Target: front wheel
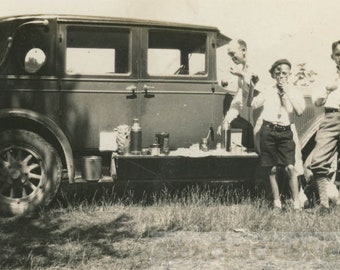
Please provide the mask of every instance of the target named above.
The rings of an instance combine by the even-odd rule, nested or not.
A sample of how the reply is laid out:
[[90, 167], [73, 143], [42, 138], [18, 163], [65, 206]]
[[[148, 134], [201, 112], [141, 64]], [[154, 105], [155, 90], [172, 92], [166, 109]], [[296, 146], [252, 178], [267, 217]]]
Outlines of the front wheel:
[[32, 132], [24, 130], [8, 130], [0, 133], [0, 213], [6, 215], [24, 215], [32, 212], [41, 206], [45, 206], [51, 201], [58, 190], [61, 180], [62, 164], [59, 156], [55, 149], [46, 141], [38, 135]]

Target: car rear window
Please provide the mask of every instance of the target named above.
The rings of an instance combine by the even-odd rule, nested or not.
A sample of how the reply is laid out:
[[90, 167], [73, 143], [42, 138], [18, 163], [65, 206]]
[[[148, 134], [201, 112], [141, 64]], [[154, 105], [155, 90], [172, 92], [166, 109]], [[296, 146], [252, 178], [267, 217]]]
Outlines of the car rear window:
[[182, 31], [160, 30], [150, 30], [148, 36], [148, 52], [147, 56], [148, 62], [147, 66], [148, 74], [158, 76], [201, 76], [206, 74], [206, 44], [207, 37], [205, 33], [201, 33]]

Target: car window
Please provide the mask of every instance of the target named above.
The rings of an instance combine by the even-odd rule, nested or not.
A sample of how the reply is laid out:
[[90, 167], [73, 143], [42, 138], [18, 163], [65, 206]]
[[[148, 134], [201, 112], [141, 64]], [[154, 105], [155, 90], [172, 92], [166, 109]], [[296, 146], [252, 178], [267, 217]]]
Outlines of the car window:
[[102, 27], [100, 28], [94, 27], [90, 28], [78, 27], [68, 27], [67, 32], [66, 65], [66, 74], [73, 74], [104, 75], [121, 74], [128, 73], [130, 69], [130, 55], [129, 51], [130, 45], [130, 31], [127, 29], [122, 29]]
[[25, 75], [32, 74], [47, 75], [51, 75], [53, 70], [51, 66], [53, 62], [51, 40], [50, 31], [49, 27], [24, 26], [24, 27], [18, 29], [13, 38], [13, 43], [7, 60], [4, 66], [6, 65], [6, 71], [8, 74]]
[[207, 38], [204, 33], [200, 33], [180, 31], [160, 30], [150, 30], [148, 37], [147, 69], [149, 75], [160, 76], [201, 76], [207, 74], [206, 63], [206, 42]]

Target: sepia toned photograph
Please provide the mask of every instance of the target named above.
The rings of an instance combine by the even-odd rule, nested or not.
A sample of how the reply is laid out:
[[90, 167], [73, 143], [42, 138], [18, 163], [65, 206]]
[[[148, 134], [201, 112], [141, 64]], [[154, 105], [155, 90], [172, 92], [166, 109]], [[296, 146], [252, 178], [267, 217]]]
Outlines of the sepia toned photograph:
[[0, 4], [0, 269], [145, 269], [149, 270], [202, 269], [340, 269], [340, 175], [339, 171], [340, 129], [340, 36], [338, 32], [340, 3], [334, 0], [134, 0], [86, 0], [32, 1], [2, 0]]

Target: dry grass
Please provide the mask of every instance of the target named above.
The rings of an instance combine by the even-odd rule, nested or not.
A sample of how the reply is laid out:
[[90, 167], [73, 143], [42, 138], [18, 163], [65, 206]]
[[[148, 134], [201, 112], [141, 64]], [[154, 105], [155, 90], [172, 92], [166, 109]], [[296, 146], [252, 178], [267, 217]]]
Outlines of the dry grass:
[[262, 194], [252, 197], [238, 189], [202, 189], [194, 187], [183, 191], [173, 193], [168, 190], [149, 196], [145, 194], [136, 201], [136, 197], [131, 194], [121, 197], [114, 196], [106, 189], [105, 193], [93, 192], [90, 200], [71, 192], [64, 192], [53, 206], [32, 217], [0, 218], [0, 269], [7, 269], [230, 269], [337, 269], [340, 265], [339, 257], [340, 253], [340, 209], [332, 208], [330, 212], [322, 215], [317, 207], [298, 212], [288, 209], [280, 213], [271, 209]]

